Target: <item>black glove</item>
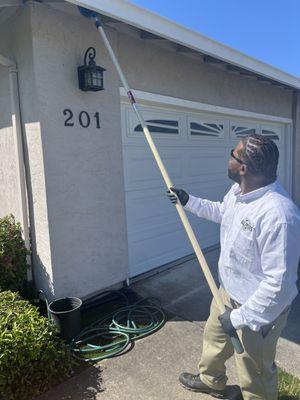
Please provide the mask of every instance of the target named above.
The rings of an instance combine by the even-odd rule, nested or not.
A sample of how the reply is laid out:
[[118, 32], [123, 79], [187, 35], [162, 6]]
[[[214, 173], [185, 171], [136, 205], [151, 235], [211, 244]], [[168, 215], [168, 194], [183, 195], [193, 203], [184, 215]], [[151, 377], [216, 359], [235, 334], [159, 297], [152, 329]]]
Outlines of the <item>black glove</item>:
[[231, 321], [230, 316], [232, 309], [226, 306], [225, 307], [225, 311], [222, 315], [218, 316], [219, 321], [220, 321], [224, 331], [226, 333], [230, 336], [236, 332], [236, 331]]
[[[172, 203], [175, 204], [177, 203], [177, 197], [174, 195], [175, 192], [178, 197], [182, 206], [185, 206], [187, 203], [189, 199], [189, 196], [184, 190], [176, 188], [171, 187], [170, 190], [167, 191], [167, 195]], [[172, 193], [173, 191], [174, 193]]]

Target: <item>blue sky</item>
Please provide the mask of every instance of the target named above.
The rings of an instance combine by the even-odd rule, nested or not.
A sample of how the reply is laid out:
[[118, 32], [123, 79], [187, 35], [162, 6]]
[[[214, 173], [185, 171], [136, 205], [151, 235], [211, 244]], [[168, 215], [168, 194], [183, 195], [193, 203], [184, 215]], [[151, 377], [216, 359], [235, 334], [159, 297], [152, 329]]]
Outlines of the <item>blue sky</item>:
[[287, 72], [300, 77], [300, 0], [196, 0], [129, 0], [137, 5], [150, 10], [225, 44], [253, 57], [279, 68]]

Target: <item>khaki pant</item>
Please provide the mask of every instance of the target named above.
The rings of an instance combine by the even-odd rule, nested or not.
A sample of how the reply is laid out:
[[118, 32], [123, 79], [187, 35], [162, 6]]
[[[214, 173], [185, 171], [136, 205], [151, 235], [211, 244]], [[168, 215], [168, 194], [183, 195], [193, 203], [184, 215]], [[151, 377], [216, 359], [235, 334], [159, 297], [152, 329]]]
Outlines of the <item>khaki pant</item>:
[[[208, 318], [204, 331], [203, 348], [201, 359], [198, 366], [201, 380], [210, 387], [220, 390], [225, 388], [227, 380], [225, 362], [234, 354], [235, 354], [236, 370], [238, 377], [244, 400], [277, 400], [278, 396], [277, 389], [277, 370], [275, 362], [276, 345], [279, 337], [286, 323], [289, 309], [284, 311], [273, 323], [265, 326], [259, 331], [255, 332], [246, 327], [238, 332], [244, 348], [244, 354], [239, 354], [235, 353], [231, 341], [228, 336], [224, 332], [218, 319], [220, 314], [214, 299], [211, 305], [209, 320]], [[233, 305], [225, 291], [220, 289], [221, 295], [225, 304], [232, 308]]]

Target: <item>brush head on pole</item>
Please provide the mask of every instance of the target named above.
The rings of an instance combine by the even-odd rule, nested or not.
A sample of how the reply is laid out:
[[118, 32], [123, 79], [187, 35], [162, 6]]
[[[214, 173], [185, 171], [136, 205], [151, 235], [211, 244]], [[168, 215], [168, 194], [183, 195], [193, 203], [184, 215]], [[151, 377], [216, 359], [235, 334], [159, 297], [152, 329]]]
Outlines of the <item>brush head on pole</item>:
[[90, 19], [94, 19], [99, 18], [99, 14], [96, 12], [85, 8], [80, 6], [78, 6], [79, 12], [85, 17]]

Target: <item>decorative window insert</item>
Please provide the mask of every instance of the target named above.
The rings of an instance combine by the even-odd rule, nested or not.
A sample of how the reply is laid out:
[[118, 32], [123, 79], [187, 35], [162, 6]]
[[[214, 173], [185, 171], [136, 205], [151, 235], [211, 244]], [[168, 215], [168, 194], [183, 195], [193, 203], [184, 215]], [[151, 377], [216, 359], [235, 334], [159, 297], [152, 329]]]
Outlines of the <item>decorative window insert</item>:
[[232, 135], [238, 138], [242, 138], [249, 135], [257, 133], [256, 132], [256, 128], [252, 127], [248, 127], [236, 125], [234, 125], [231, 127]]
[[224, 125], [222, 124], [216, 123], [212, 123], [198, 122], [190, 121], [190, 134], [194, 136], [195, 136], [218, 137], [223, 136], [224, 129]]
[[[159, 134], [173, 134], [178, 135], [179, 133], [178, 121], [174, 120], [152, 119], [145, 121], [150, 133]], [[141, 124], [139, 124], [134, 128], [134, 132], [142, 132], [143, 130]]]
[[278, 132], [274, 131], [270, 129], [266, 129], [262, 128], [261, 133], [264, 136], [269, 138], [273, 140], [279, 140], [279, 137]]

